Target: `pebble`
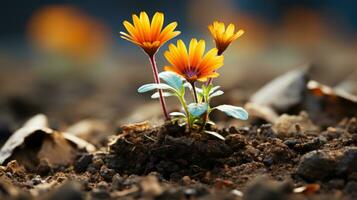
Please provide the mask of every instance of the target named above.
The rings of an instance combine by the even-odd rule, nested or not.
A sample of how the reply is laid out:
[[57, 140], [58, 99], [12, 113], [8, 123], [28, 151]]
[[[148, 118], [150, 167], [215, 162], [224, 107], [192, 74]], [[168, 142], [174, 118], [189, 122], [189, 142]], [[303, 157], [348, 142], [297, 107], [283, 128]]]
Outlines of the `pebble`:
[[115, 174], [112, 179], [112, 189], [116, 190], [120, 190], [120, 189], [124, 188], [124, 184], [123, 186], [125, 179], [118, 174]]
[[113, 177], [114, 176], [116, 172], [112, 169], [109, 169], [107, 166], [103, 165], [100, 170], [100, 174], [103, 178], [106, 181], [111, 182]]
[[41, 183], [42, 181], [41, 177], [38, 175], [34, 177], [31, 181], [33, 185], [37, 185]]
[[85, 154], [81, 156], [74, 164], [74, 170], [78, 173], [82, 173], [86, 171], [90, 163], [92, 162], [93, 156], [92, 154]]
[[186, 176], [182, 177], [182, 183], [184, 186], [188, 186], [191, 182], [191, 178], [189, 176]]
[[306, 154], [302, 157], [297, 169], [297, 174], [306, 179], [311, 181], [318, 180], [322, 180], [327, 178], [333, 174], [334, 170], [335, 170], [337, 165], [335, 157], [331, 154], [325, 151], [313, 151]]
[[347, 176], [352, 173], [357, 172], [357, 147], [346, 147], [343, 153], [343, 155], [341, 159], [338, 164], [337, 169], [337, 174], [341, 176]]
[[311, 181], [328, 179], [342, 177], [340, 178], [350, 177], [350, 175], [357, 172], [357, 147], [346, 147], [339, 150], [325, 150], [313, 151], [306, 154], [302, 157], [298, 166], [296, 173], [305, 179]]

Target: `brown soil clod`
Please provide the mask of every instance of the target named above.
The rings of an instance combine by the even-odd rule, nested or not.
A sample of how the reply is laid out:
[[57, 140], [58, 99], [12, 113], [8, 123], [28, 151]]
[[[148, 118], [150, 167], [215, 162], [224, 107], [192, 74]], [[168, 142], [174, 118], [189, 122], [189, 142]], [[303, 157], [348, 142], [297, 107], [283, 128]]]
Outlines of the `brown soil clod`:
[[201, 168], [210, 169], [221, 164], [220, 160], [229, 157], [233, 152], [232, 148], [226, 144], [216, 139], [211, 139], [207, 136], [199, 136], [199, 138], [192, 137], [188, 137], [184, 131], [185, 129], [178, 126], [175, 127], [167, 123], [167, 126], [157, 129], [129, 134], [127, 137], [117, 139], [110, 147], [110, 153], [107, 159], [107, 164], [120, 173], [125, 172], [125, 173], [146, 174], [152, 171], [156, 171], [164, 175], [164, 177], [169, 177], [173, 173], [179, 173], [180, 169], [186, 171], [195, 166]]

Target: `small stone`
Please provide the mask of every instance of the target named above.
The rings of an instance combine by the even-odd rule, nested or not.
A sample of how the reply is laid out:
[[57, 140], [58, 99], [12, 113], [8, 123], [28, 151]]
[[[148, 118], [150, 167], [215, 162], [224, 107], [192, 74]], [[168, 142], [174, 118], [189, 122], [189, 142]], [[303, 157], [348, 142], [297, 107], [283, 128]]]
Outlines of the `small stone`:
[[112, 177], [115, 175], [115, 171], [113, 169], [109, 169], [107, 166], [103, 165], [100, 170], [100, 174], [104, 179], [106, 181], [110, 182], [112, 181]]
[[74, 164], [74, 170], [78, 173], [82, 173], [86, 171], [90, 163], [92, 162], [93, 156], [92, 154], [85, 154], [81, 156]]
[[337, 162], [336, 164], [336, 159], [333, 155], [328, 152], [324, 151], [313, 151], [308, 153], [303, 156], [302, 157], [297, 169], [297, 174], [306, 179], [310, 181], [321, 180], [325, 179], [331, 176], [336, 168]]
[[124, 180], [125, 179], [118, 174], [115, 174], [112, 179], [112, 188], [115, 190], [121, 190], [124, 186], [123, 187]]
[[159, 182], [156, 176], [146, 176], [140, 183], [141, 188], [144, 195], [148, 197], [155, 197], [161, 195], [163, 191], [163, 188], [161, 187]]
[[262, 124], [258, 130], [260, 131], [258, 132], [260, 136], [271, 138], [275, 138], [277, 137], [277, 133], [272, 129], [272, 125], [270, 124], [263, 124], [263, 126]]
[[274, 162], [272, 158], [273, 157], [268, 156], [264, 158], [263, 161], [264, 165], [267, 166], [271, 166]]
[[102, 158], [98, 157], [94, 156], [96, 157], [93, 157], [92, 162], [93, 167], [97, 169], [100, 169], [103, 164], [104, 166], [104, 162]]
[[184, 176], [182, 179], [182, 183], [185, 187], [186, 186], [190, 185], [191, 181], [191, 178], [188, 176]]
[[288, 146], [290, 149], [294, 149], [295, 146], [300, 143], [297, 139], [288, 139], [284, 141], [284, 144]]
[[357, 172], [357, 147], [346, 147], [340, 160], [337, 167], [337, 174], [341, 176], [347, 176], [355, 172]]
[[31, 181], [33, 185], [37, 185], [41, 183], [42, 181], [41, 177], [38, 175], [34, 177]]

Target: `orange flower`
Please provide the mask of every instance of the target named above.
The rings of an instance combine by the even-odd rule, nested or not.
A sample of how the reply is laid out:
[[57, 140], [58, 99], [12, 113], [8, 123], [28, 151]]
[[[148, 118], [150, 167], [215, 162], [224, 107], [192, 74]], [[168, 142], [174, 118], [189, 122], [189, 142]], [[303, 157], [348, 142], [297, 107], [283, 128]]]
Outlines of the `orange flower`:
[[232, 42], [244, 34], [244, 31], [242, 30], [238, 30], [235, 34], [234, 32], [235, 28], [234, 24], [229, 24], [226, 30], [225, 25], [223, 22], [214, 21], [214, 23], [208, 26], [209, 29], [215, 41], [217, 49], [218, 49], [218, 55], [221, 55], [226, 49], [230, 44]]
[[145, 12], [141, 12], [139, 17], [135, 14], [132, 16], [133, 20], [133, 25], [127, 21], [122, 22], [128, 33], [120, 32], [122, 38], [127, 40], [140, 46], [149, 56], [153, 56], [157, 51], [164, 43], [180, 34], [180, 31], [174, 31], [178, 23], [173, 22], [168, 25], [163, 29], [164, 17], [164, 13], [156, 12], [152, 19], [151, 24], [148, 16]]
[[188, 53], [185, 45], [182, 40], [177, 40], [177, 47], [173, 44], [169, 44], [169, 50], [164, 53], [166, 58], [172, 66], [166, 66], [163, 68], [167, 71], [171, 71], [176, 73], [184, 77], [188, 82], [192, 83], [197, 80], [203, 82], [207, 81], [208, 78], [216, 78], [219, 74], [214, 72], [223, 65], [223, 56], [217, 56], [217, 49], [213, 48], [204, 55], [205, 47], [205, 41], [203, 40], [198, 41], [195, 39], [191, 39]]

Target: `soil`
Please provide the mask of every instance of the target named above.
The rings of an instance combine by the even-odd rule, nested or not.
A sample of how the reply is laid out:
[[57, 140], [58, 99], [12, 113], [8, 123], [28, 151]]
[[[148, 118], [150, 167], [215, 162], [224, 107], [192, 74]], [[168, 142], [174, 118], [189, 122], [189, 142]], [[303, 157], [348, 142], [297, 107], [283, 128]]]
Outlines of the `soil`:
[[98, 150], [92, 153], [77, 153], [75, 163], [65, 166], [54, 166], [43, 160], [32, 170], [26, 169], [15, 160], [9, 162], [0, 169], [0, 199], [219, 199], [357, 199], [357, 118], [346, 118], [337, 125], [326, 129], [320, 129], [315, 126], [311, 129], [305, 125], [294, 124], [294, 129], [289, 129], [289, 134], [270, 124], [244, 126], [221, 129], [211, 126], [209, 130], [216, 131], [226, 138], [223, 141], [205, 133], [187, 133], [185, 128], [176, 124], [168, 123], [154, 128], [146, 123], [134, 124], [119, 128], [116, 135], [108, 137], [108, 142]]

